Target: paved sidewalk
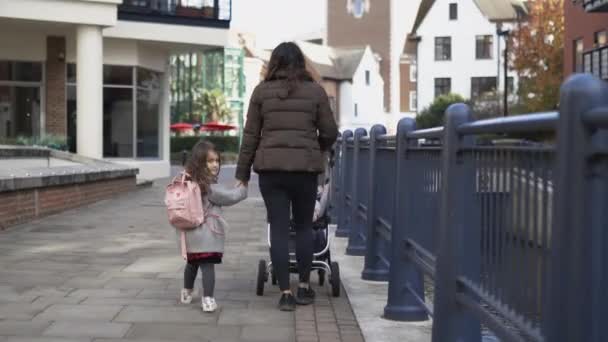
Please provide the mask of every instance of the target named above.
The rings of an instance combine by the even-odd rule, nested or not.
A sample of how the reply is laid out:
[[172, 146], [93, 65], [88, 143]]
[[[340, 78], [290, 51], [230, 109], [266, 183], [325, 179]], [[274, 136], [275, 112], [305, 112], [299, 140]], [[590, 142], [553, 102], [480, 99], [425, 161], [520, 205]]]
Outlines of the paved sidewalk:
[[330, 298], [327, 289], [316, 288], [319, 299], [314, 306], [300, 307], [296, 313], [284, 313], [276, 309], [278, 292], [267, 283], [265, 297], [255, 297], [255, 279], [258, 258], [268, 258], [263, 202], [258, 198], [252, 198], [226, 211], [231, 224], [224, 263], [217, 268], [216, 297], [221, 308], [215, 314], [204, 314], [200, 309], [198, 296], [196, 303], [186, 306], [176, 303], [182, 284], [183, 261], [179, 256], [171, 229], [167, 226], [164, 208], [161, 203], [163, 181], [157, 185], [83, 208], [10, 229], [0, 234], [0, 342], [29, 341], [43, 342], [60, 341], [198, 341], [228, 342], [232, 341], [297, 342], [364, 341], [346, 296]]
[[334, 258], [340, 263], [342, 282], [348, 294], [357, 319], [360, 325], [366, 342], [431, 342], [432, 321], [418, 322], [399, 322], [382, 318], [388, 295], [388, 283], [366, 281], [361, 279], [361, 273], [364, 267], [364, 257], [352, 256], [345, 255], [345, 251], [348, 244], [348, 238], [334, 238]]

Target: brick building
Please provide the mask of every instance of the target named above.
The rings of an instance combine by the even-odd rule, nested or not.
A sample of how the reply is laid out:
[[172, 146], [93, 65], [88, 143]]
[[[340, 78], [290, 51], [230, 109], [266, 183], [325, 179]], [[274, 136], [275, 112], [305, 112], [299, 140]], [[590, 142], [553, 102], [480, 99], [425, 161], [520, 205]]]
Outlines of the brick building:
[[564, 0], [565, 27], [564, 54], [564, 76], [566, 77], [572, 73], [581, 72], [591, 73], [605, 80], [608, 80], [608, 0]]

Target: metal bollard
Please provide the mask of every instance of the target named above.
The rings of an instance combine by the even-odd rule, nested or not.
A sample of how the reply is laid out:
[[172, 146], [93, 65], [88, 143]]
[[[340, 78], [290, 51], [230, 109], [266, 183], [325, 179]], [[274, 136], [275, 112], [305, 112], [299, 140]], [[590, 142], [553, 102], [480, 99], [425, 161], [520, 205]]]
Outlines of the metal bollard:
[[458, 286], [457, 281], [461, 276], [478, 283], [480, 275], [480, 231], [479, 226], [480, 214], [475, 207], [476, 173], [473, 163], [462, 160], [461, 150], [474, 145], [470, 136], [461, 137], [458, 132], [459, 126], [472, 120], [472, 110], [465, 104], [452, 104], [446, 111], [446, 123], [444, 131], [442, 165], [442, 192], [440, 216], [439, 247], [437, 254], [435, 285], [434, 318], [432, 342], [481, 341], [481, 323], [474, 313], [458, 303]]
[[362, 128], [355, 129], [354, 140], [353, 174], [352, 181], [352, 195], [351, 204], [352, 210], [349, 214], [351, 215], [351, 224], [349, 234], [349, 239], [348, 246], [346, 250], [346, 255], [360, 256], [364, 255], [366, 247], [365, 238], [366, 232], [363, 231], [364, 224], [357, 223], [362, 219], [359, 215], [359, 196], [360, 191], [359, 180], [360, 158], [361, 142], [361, 138], [367, 135], [367, 131]]
[[397, 128], [397, 138], [395, 178], [395, 194], [393, 202], [393, 213], [391, 235], [391, 263], [389, 273], [388, 296], [386, 305], [384, 309], [384, 318], [397, 321], [424, 321], [428, 319], [427, 312], [420, 302], [424, 300], [423, 274], [410, 259], [404, 256], [403, 244], [408, 236], [408, 218], [412, 215], [418, 215], [407, 209], [411, 207], [408, 202], [414, 200], [413, 194], [401, 190], [405, 188], [405, 179], [410, 176], [405, 164], [405, 156], [407, 152], [408, 144], [407, 134], [415, 130], [415, 119], [405, 118], [399, 121]]
[[362, 279], [373, 281], [387, 281], [389, 277], [389, 266], [384, 262], [385, 258], [384, 244], [376, 229], [378, 225], [376, 214], [376, 207], [379, 201], [375, 193], [377, 187], [382, 180], [376, 178], [377, 163], [378, 137], [386, 134], [386, 128], [381, 125], [374, 125], [370, 131], [370, 152], [369, 175], [369, 196], [366, 228], [367, 232], [366, 247], [364, 263], [364, 269], [362, 273]]
[[547, 287], [547, 298], [541, 325], [547, 341], [555, 342], [578, 341], [600, 342], [607, 341], [606, 318], [608, 260], [606, 250], [608, 218], [606, 214], [608, 183], [608, 163], [605, 152], [608, 148], [608, 84], [590, 75], [576, 75], [566, 80], [561, 89], [559, 122], [557, 128], [558, 132], [554, 206], [553, 213], [553, 228]]

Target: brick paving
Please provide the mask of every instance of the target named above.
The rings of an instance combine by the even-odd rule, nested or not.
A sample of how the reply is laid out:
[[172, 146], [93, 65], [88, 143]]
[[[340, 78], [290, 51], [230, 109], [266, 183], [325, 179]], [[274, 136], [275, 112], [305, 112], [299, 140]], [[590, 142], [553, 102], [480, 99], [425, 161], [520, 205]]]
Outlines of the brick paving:
[[225, 261], [217, 267], [216, 296], [220, 309], [215, 314], [204, 314], [200, 308], [200, 296], [193, 304], [184, 306], [176, 302], [182, 283], [183, 262], [178, 254], [173, 233], [167, 226], [164, 209], [161, 202], [163, 181], [156, 185], [92, 205], [12, 228], [0, 233], [0, 342], [146, 341], [153, 342], [167, 341], [262, 342], [297, 342], [364, 341], [344, 290], [339, 298], [330, 297], [328, 288], [315, 287], [319, 298], [313, 306], [301, 307], [294, 313], [279, 312], [276, 308], [279, 292], [267, 282], [264, 297], [255, 296], [255, 282], [257, 259], [268, 258], [263, 202], [255, 197], [227, 210], [227, 217], [233, 228], [228, 232]]

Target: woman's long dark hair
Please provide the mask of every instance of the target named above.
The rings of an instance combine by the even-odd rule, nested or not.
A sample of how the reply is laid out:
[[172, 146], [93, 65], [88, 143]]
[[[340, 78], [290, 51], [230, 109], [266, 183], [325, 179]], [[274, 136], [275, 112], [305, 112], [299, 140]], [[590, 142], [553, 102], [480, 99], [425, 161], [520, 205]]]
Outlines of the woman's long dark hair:
[[207, 166], [207, 160], [209, 153], [214, 152], [219, 155], [214, 145], [207, 141], [199, 141], [192, 149], [190, 157], [186, 163], [185, 170], [190, 176], [192, 180], [199, 184], [202, 196], [209, 194], [210, 190], [210, 185], [217, 182], [217, 176], [211, 173]]
[[304, 56], [300, 48], [294, 42], [285, 42], [278, 45], [273, 51], [269, 62], [266, 76], [264, 81], [269, 81], [281, 79], [286, 80], [288, 93], [291, 93], [297, 86], [300, 81], [313, 81], [312, 77], [306, 69], [306, 64]]

